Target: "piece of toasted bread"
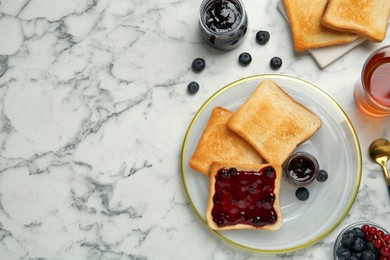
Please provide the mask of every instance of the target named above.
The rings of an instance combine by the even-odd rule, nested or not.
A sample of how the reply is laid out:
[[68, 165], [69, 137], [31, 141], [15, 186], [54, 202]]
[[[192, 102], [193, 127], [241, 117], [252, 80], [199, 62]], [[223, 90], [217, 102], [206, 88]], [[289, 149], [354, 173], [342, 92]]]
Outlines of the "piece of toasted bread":
[[284, 91], [272, 80], [264, 80], [259, 85], [255, 91], [248, 99], [228, 121], [227, 126], [251, 144], [260, 154], [266, 162], [281, 165], [299, 144], [305, 141], [313, 135], [321, 126], [322, 122], [318, 116], [292, 98]]
[[329, 0], [326, 6], [322, 19], [322, 24], [335, 30], [354, 33], [376, 42], [380, 42], [385, 38], [390, 12], [390, 0]]
[[282, 224], [282, 213], [280, 205], [280, 189], [282, 174], [281, 166], [277, 165], [265, 164], [250, 165], [219, 162], [213, 162], [210, 168], [210, 192], [206, 216], [207, 223], [210, 228], [216, 230], [249, 229], [261, 229], [273, 231], [278, 230]]
[[333, 45], [340, 44], [348, 44], [359, 37], [355, 34], [336, 31], [325, 27], [321, 23], [321, 19], [327, 0], [319, 0], [315, 1], [311, 0], [284, 0], [285, 7], [290, 24], [292, 32], [295, 50], [300, 52], [301, 51]]
[[234, 132], [227, 128], [226, 123], [233, 113], [233, 112], [221, 107], [215, 107], [212, 112], [211, 116], [207, 125], [203, 132], [196, 149], [189, 163], [190, 167], [208, 176], [210, 166], [213, 161], [227, 161], [235, 163], [254, 164], [263, 163], [263, 159], [254, 148]]

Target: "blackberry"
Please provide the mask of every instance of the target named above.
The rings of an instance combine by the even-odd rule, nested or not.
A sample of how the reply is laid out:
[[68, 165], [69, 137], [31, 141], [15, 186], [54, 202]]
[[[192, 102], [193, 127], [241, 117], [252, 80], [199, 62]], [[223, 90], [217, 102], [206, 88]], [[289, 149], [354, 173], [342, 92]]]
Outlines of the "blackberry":
[[192, 65], [192, 69], [196, 72], [200, 72], [204, 69], [206, 64], [204, 59], [200, 58], [197, 58], [193, 60]]
[[[317, 177], [317, 181], [321, 182], [325, 182], [328, 178], [328, 173], [324, 170], [319, 170]], [[362, 229], [357, 228], [360, 230]]]
[[249, 65], [251, 63], [252, 59], [251, 55], [247, 52], [244, 52], [240, 54], [239, 57], [238, 62], [239, 60], [240, 65], [245, 66]]
[[295, 194], [298, 199], [302, 201], [306, 201], [309, 197], [309, 193], [308, 189], [304, 187], [301, 187], [296, 190]]
[[270, 67], [275, 70], [280, 68], [282, 65], [282, 59], [279, 57], [273, 57], [272, 59], [271, 57], [270, 63]]
[[199, 88], [199, 84], [197, 82], [193, 81], [191, 82], [187, 85], [187, 89], [188, 93], [192, 95], [198, 92]]
[[256, 35], [256, 40], [258, 44], [263, 45], [267, 43], [269, 41], [270, 37], [270, 33], [267, 31], [258, 31]]

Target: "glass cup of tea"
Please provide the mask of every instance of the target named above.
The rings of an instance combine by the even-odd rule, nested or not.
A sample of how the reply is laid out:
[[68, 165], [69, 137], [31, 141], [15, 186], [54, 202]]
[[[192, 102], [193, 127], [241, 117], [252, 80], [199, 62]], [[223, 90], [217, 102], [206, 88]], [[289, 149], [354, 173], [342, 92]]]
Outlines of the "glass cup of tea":
[[231, 50], [239, 46], [247, 33], [248, 21], [247, 14], [243, 2], [240, 0], [203, 0], [200, 7], [199, 14], [199, 24], [201, 36], [208, 45], [219, 50]]
[[376, 117], [385, 117], [390, 116], [390, 45], [386, 45], [378, 49], [371, 54], [366, 61], [362, 69], [361, 78], [357, 83], [355, 87], [354, 94], [355, 103], [362, 112], [369, 116]]

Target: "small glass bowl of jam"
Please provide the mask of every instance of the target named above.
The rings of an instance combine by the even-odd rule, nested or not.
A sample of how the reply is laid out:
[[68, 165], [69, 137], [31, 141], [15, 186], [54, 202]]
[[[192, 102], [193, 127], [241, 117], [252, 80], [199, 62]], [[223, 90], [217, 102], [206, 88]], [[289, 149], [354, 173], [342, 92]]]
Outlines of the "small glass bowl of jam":
[[319, 166], [318, 162], [314, 156], [306, 152], [300, 151], [290, 155], [283, 165], [283, 171], [285, 175], [290, 182], [299, 186], [305, 186], [309, 184], [314, 181], [317, 177], [319, 170]]
[[240, 45], [246, 33], [248, 25], [248, 20], [244, 5], [241, 0], [203, 0], [200, 7], [199, 18], [199, 23], [201, 36], [208, 45], [219, 50], [232, 50]]

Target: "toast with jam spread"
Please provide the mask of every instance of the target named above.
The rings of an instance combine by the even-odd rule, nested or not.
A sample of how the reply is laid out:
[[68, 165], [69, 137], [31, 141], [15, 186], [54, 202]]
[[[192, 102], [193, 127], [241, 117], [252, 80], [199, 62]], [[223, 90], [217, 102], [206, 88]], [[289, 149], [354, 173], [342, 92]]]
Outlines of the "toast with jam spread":
[[301, 52], [301, 51], [333, 45], [350, 43], [358, 38], [356, 34], [345, 32], [336, 31], [326, 27], [321, 24], [321, 20], [327, 1], [328, 0], [319, 0], [315, 1], [309, 0], [284, 0], [284, 4], [290, 24], [294, 43], [295, 50]]
[[390, 14], [390, 0], [328, 0], [322, 19], [322, 24], [334, 30], [353, 33], [376, 42], [381, 42], [385, 37]]
[[262, 164], [250, 165], [219, 162], [213, 162], [210, 168], [210, 188], [209, 199], [206, 214], [207, 225], [214, 230], [255, 229], [261, 229], [273, 231], [278, 230], [281, 226], [283, 221], [280, 203], [280, 189], [282, 170], [280, 165]]
[[253, 146], [256, 150], [266, 162], [274, 164], [281, 165], [294, 150], [299, 145], [308, 139], [321, 127], [322, 123], [321, 119], [306, 107], [297, 102], [284, 91], [272, 80], [264, 80], [259, 85], [255, 91], [231, 117], [227, 123], [228, 128], [235, 132]]
[[226, 127], [226, 123], [233, 114], [233, 112], [221, 107], [215, 107], [212, 112], [210, 119], [201, 136], [196, 149], [189, 163], [191, 168], [208, 176], [211, 163], [214, 161], [228, 161], [232, 163], [237, 163], [256, 164], [263, 163], [263, 159], [253, 147], [238, 135]]

